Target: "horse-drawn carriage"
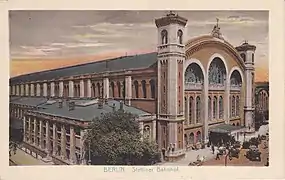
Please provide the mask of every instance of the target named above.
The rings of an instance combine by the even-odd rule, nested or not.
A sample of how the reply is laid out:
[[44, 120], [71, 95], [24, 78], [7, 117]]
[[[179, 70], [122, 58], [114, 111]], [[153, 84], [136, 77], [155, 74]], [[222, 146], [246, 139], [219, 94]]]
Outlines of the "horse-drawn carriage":
[[257, 147], [253, 145], [251, 146], [250, 146], [248, 151], [247, 151], [245, 155], [246, 157], [247, 158], [252, 161], [257, 161], [255, 160], [260, 161], [261, 161], [261, 153]]

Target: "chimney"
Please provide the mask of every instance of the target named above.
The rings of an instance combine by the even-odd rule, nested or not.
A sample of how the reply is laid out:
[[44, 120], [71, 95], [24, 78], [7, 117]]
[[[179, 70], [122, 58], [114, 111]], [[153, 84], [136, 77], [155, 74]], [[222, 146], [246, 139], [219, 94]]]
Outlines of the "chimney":
[[69, 104], [68, 108], [69, 106], [69, 111], [76, 109], [75, 108], [75, 102], [73, 101], [74, 102], [69, 102], [68, 106]]
[[120, 101], [120, 106], [119, 110], [121, 111], [125, 110], [123, 108], [123, 103], [124, 105], [123, 101]]
[[59, 102], [59, 108], [62, 108], [63, 107], [63, 103], [62, 99], [59, 99], [58, 104]]
[[116, 109], [115, 103], [113, 103], [112, 108], [114, 112]]

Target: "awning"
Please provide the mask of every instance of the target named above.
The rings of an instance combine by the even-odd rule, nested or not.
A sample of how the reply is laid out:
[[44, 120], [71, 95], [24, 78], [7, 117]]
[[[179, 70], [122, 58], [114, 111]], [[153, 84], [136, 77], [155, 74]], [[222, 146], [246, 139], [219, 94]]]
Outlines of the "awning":
[[222, 133], [230, 133], [243, 130], [245, 128], [241, 126], [235, 126], [228, 124], [219, 124], [221, 125], [214, 126], [209, 128], [209, 132]]

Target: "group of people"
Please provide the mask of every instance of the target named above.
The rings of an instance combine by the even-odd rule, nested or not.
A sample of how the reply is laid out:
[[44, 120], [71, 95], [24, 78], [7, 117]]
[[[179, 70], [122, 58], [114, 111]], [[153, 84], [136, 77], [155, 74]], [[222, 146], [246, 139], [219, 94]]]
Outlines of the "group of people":
[[17, 144], [14, 142], [10, 141], [9, 144], [9, 157], [11, 157], [12, 153], [11, 155], [12, 151], [13, 151], [14, 156], [15, 155], [17, 150]]

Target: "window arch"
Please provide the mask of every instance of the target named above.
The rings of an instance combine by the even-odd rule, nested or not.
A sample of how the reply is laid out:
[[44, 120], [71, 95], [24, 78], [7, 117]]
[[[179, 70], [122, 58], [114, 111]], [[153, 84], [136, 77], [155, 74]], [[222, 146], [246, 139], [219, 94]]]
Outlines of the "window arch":
[[185, 84], [192, 83], [199, 83], [197, 84], [203, 83], [204, 79], [202, 70], [200, 66], [196, 63], [191, 63], [186, 69], [184, 76], [185, 76]]
[[151, 89], [151, 98], [155, 98], [155, 80], [151, 79], [149, 83], [150, 83]]
[[189, 136], [189, 144], [194, 144], [194, 133], [192, 131]]
[[212, 101], [210, 96], [208, 96], [208, 116], [209, 120], [212, 120]]
[[190, 124], [193, 124], [194, 122], [194, 98], [191, 96], [189, 99], [189, 118]]
[[219, 119], [222, 119], [223, 117], [223, 98], [221, 95], [219, 98]]
[[202, 135], [200, 131], [198, 131], [197, 134], [197, 142], [201, 142], [202, 140]]
[[196, 99], [196, 121], [197, 123], [201, 123], [201, 111], [200, 113], [201, 107], [201, 101], [199, 96], [197, 96]]
[[209, 73], [208, 74], [209, 84], [215, 84], [224, 85], [226, 78], [226, 68], [224, 63], [220, 58], [216, 57], [217, 58], [214, 58], [210, 65], [209, 70], [208, 69]]
[[117, 83], [117, 84], [118, 97], [120, 98], [121, 96], [121, 84], [119, 80]]
[[143, 130], [143, 134], [144, 138], [148, 138], [146, 139], [150, 138], [150, 126], [149, 125], [145, 125]]
[[168, 33], [165, 29], [161, 31], [161, 42], [163, 45], [168, 43]]
[[144, 80], [142, 80], [141, 84], [142, 82], [142, 84], [143, 98], [147, 98], [146, 84], [146, 81]]
[[214, 96], [213, 103], [213, 119], [216, 119], [217, 117], [217, 98], [218, 97]]
[[114, 99], [115, 95], [115, 87], [114, 82], [111, 82], [111, 86], [112, 96]]
[[181, 29], [179, 29], [177, 33], [178, 39], [179, 44], [183, 44], [183, 33]]
[[135, 93], [135, 98], [139, 98], [139, 88], [138, 81], [136, 80], [134, 81]]

